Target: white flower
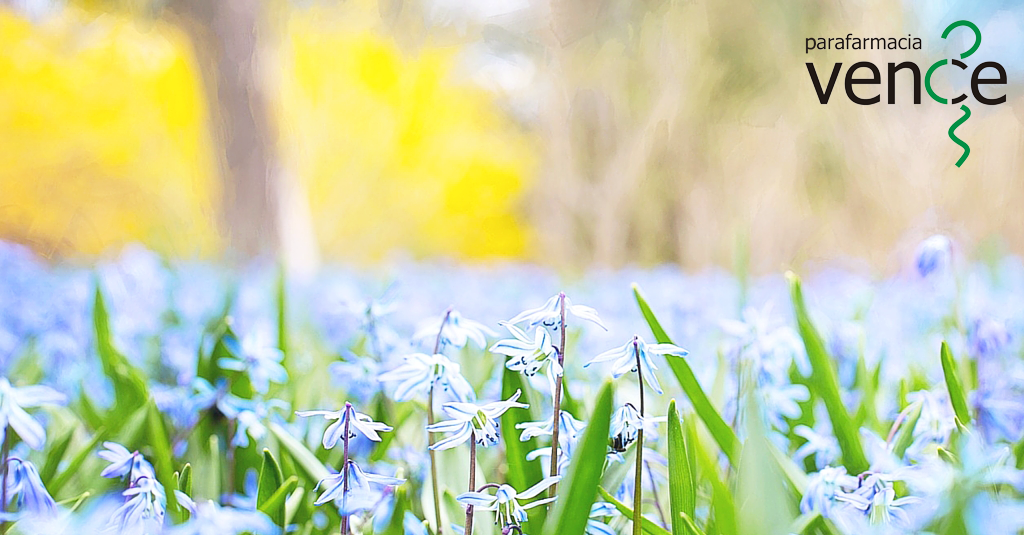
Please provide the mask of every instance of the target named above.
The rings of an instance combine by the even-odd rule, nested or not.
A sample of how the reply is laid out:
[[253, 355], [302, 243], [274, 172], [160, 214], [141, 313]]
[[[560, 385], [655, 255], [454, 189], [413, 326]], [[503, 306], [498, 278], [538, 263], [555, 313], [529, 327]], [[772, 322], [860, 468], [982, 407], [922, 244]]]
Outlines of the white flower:
[[454, 402], [445, 403], [441, 408], [451, 419], [428, 426], [426, 431], [436, 433], [450, 433], [450, 436], [432, 445], [429, 449], [438, 450], [448, 449], [463, 443], [474, 435], [477, 443], [484, 447], [496, 445], [501, 436], [496, 419], [511, 408], [528, 408], [528, 405], [516, 402], [522, 393], [519, 389], [508, 400], [498, 401], [480, 405], [474, 403]]
[[[578, 442], [585, 427], [584, 423], [576, 419], [567, 411], [561, 410], [559, 420], [559, 445], [564, 455], [571, 456], [575, 446]], [[526, 441], [537, 436], [551, 436], [553, 432], [553, 422], [550, 418], [539, 422], [524, 422], [516, 425], [516, 429], [523, 429], [519, 440]]]
[[616, 452], [624, 452], [630, 444], [637, 440], [640, 429], [644, 426], [644, 420], [637, 409], [631, 403], [627, 403], [615, 411], [612, 417], [610, 430], [612, 442], [612, 449]]
[[527, 519], [526, 509], [553, 502], [558, 497], [552, 497], [534, 501], [524, 506], [518, 501], [532, 498], [559, 481], [560, 477], [554, 476], [543, 480], [519, 494], [512, 486], [506, 484], [500, 485], [493, 496], [485, 492], [468, 492], [461, 494], [456, 498], [460, 503], [473, 506], [482, 510], [496, 511], [497, 519], [503, 527], [513, 525], [519, 525]]
[[486, 336], [496, 336], [495, 332], [481, 323], [462, 317], [458, 311], [450, 310], [441, 320], [436, 320], [423, 324], [413, 337], [414, 341], [421, 343], [438, 342], [438, 351], [449, 346], [458, 349], [465, 347], [470, 340], [478, 347], [482, 348], [486, 347]]
[[532, 338], [512, 323], [501, 322], [515, 338], [500, 340], [490, 348], [491, 352], [511, 357], [504, 365], [510, 370], [520, 372], [529, 377], [533, 377], [548, 362], [547, 375], [550, 388], [554, 392], [557, 377], [561, 376], [563, 372], [562, 366], [558, 363], [557, 350], [548, 331], [542, 328], [536, 328]]
[[650, 357], [651, 354], [670, 355], [682, 357], [688, 355], [688, 351], [672, 344], [648, 344], [639, 336], [634, 336], [632, 340], [620, 347], [602, 353], [584, 365], [585, 368], [595, 363], [613, 361], [613, 377], [617, 379], [627, 372], [638, 372], [638, 359], [640, 364], [640, 372], [645, 382], [660, 395], [662, 390], [654, 372], [658, 369]]
[[[370, 487], [370, 483], [382, 486], [392, 486], [404, 483], [404, 479], [363, 472], [353, 460], [348, 460], [347, 470], [329, 476], [319, 481], [314, 491], [322, 486], [324, 490], [314, 503], [320, 505], [333, 501], [341, 500], [341, 515], [347, 515], [373, 507], [379, 497]], [[347, 476], [347, 490], [345, 490]]]
[[405, 357], [404, 362], [401, 366], [378, 376], [378, 380], [382, 382], [399, 382], [394, 392], [393, 396], [396, 401], [405, 401], [425, 395], [433, 382], [453, 398], [459, 401], [472, 401], [475, 397], [472, 387], [460, 372], [460, 366], [441, 354], [428, 355], [421, 353], [415, 353]]
[[526, 322], [531, 326], [542, 325], [553, 332], [557, 332], [561, 326], [562, 306], [564, 302], [565, 312], [584, 320], [592, 322], [606, 330], [595, 309], [581, 305], [573, 305], [568, 297], [563, 292], [550, 298], [542, 307], [525, 310], [508, 321], [514, 324]]
[[12, 386], [6, 377], [0, 377], [0, 442], [4, 441], [9, 427], [15, 431], [24, 443], [34, 450], [40, 450], [45, 443], [46, 437], [44, 428], [23, 409], [48, 404], [62, 404], [66, 402], [65, 396], [48, 387], [39, 385], [17, 388]]
[[296, 415], [302, 417], [321, 416], [329, 420], [337, 420], [325, 430], [322, 442], [323, 446], [328, 449], [333, 448], [345, 433], [346, 422], [349, 426], [349, 438], [355, 437], [357, 431], [373, 441], [381, 441], [378, 431], [385, 432], [394, 429], [383, 423], [373, 421], [370, 416], [355, 411], [351, 403], [346, 402], [345, 407], [338, 411], [315, 410], [309, 411], [297, 411]]

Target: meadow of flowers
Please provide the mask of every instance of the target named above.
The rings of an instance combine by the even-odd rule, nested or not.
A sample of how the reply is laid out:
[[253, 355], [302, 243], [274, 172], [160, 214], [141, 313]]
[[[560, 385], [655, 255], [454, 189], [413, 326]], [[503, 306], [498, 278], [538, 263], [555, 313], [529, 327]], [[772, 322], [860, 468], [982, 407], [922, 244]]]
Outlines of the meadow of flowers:
[[0, 425], [2, 472], [0, 534], [409, 534], [706, 535], [918, 533], [1017, 534], [1024, 530], [1024, 368], [1020, 343], [1024, 329], [1024, 263], [1013, 257], [968, 264], [945, 236], [926, 239], [901, 273], [881, 280], [827, 268], [801, 279], [792, 273], [753, 278], [713, 272], [690, 276], [674, 268], [590, 272], [567, 280], [541, 268], [410, 264], [375, 272], [336, 268], [313, 278], [288, 278], [273, 264], [232, 270], [196, 263], [171, 262], [139, 247], [92, 267], [48, 264], [20, 246], [0, 243]]

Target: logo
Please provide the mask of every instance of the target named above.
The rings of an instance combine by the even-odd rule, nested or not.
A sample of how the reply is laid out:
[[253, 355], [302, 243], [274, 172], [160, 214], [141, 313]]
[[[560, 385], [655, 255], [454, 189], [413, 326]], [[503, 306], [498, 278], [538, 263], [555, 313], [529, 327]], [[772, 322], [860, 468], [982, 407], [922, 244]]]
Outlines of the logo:
[[[960, 104], [961, 116], [948, 129], [948, 137], [963, 150], [955, 165], [960, 168], [970, 154], [970, 146], [957, 136], [955, 130], [970, 118], [972, 110], [965, 104], [961, 104], [969, 98], [966, 92], [948, 99], [938, 94], [932, 84], [932, 77], [939, 68], [950, 65], [966, 72], [971, 68], [962, 61], [975, 53], [980, 46], [982, 38], [981, 32], [977, 25], [967, 20], [961, 20], [948, 25], [940, 36], [945, 39], [957, 28], [963, 27], [973, 32], [973, 44], [956, 59], [942, 59], [932, 63], [924, 73], [923, 85], [930, 98], [940, 104]], [[920, 38], [858, 38], [849, 34], [844, 38], [807, 38], [804, 51], [834, 49], [838, 50], [881, 49], [921, 49]], [[983, 105], [998, 105], [1006, 102], [1006, 95], [991, 96], [996, 90], [982, 86], [1007, 85], [1007, 74], [1002, 65], [993, 61], [984, 61], [974, 66], [970, 80], [970, 92], [974, 100]], [[853, 64], [848, 68], [845, 78], [845, 92], [850, 101], [860, 105], [873, 105], [881, 102], [881, 92], [872, 96], [862, 96], [866, 90], [855, 91], [855, 86], [868, 85], [881, 85], [881, 70], [871, 62], [861, 61]], [[896, 104], [896, 74], [906, 70], [913, 78], [913, 101], [915, 105], [921, 104], [922, 99], [921, 92], [922, 81], [921, 70], [917, 64], [908, 61], [897, 64], [890, 62], [887, 66], [887, 104]], [[813, 63], [807, 61], [806, 66], [819, 101], [823, 105], [829, 102], [843, 64], [835, 63], [827, 85], [823, 90], [821, 80]], [[861, 76], [858, 71], [866, 73], [867, 77]]]

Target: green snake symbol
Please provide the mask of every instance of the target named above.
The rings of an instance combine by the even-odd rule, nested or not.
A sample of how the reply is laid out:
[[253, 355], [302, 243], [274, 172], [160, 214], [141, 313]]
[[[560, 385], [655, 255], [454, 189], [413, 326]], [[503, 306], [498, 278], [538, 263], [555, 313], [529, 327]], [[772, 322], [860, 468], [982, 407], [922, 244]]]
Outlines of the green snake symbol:
[[965, 105], [961, 105], [961, 109], [964, 113], [959, 119], [952, 124], [948, 130], [948, 135], [952, 141], [963, 148], [963, 153], [956, 163], [956, 167], [960, 167], [966, 160], [970, 153], [970, 148], [967, 143], [962, 140], [955, 135], [954, 130], [969, 119], [971, 115], [970, 109]]
[[[961, 20], [948, 25], [943, 32], [941, 37], [945, 40], [954, 28], [965, 26], [972, 30], [975, 36], [974, 44], [966, 51], [960, 54], [960, 59], [964, 59], [970, 56], [981, 46], [981, 30], [973, 23], [966, 20]], [[960, 105], [961, 109], [964, 113], [962, 117], [952, 124], [948, 131], [948, 135], [952, 141], [963, 148], [964, 152], [956, 164], [958, 168], [965, 162], [970, 152], [968, 144], [956, 136], [954, 130], [971, 117], [971, 110], [965, 105]], [[947, 104], [948, 100], [935, 93], [931, 86], [931, 78], [935, 70], [939, 67], [947, 64], [947, 60], [943, 59], [934, 63], [928, 70], [925, 77], [925, 87], [928, 93], [933, 99], [941, 104]], [[963, 63], [953, 59], [953, 63], [963, 68], [967, 67]], [[963, 99], [954, 99], [954, 104]]]

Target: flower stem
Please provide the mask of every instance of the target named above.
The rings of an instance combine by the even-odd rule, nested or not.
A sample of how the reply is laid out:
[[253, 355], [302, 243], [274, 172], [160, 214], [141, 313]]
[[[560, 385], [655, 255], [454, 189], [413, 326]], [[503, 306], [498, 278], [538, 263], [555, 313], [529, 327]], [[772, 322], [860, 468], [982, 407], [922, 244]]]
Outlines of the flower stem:
[[[5, 434], [5, 438], [0, 449], [0, 463], [2, 463], [2, 481], [0, 481], [0, 513], [6, 513], [8, 497], [7, 492], [7, 483], [9, 472], [9, 459], [13, 430], [7, 429]], [[5, 521], [0, 521], [0, 533], [6, 533], [10, 525]]]
[[[436, 533], [440, 535], [444, 532], [442, 525], [436, 457], [436, 451], [430, 448], [434, 443], [434, 433], [428, 432], [428, 450], [430, 461], [431, 480], [433, 497]], [[434, 388], [437, 380], [436, 369], [428, 390], [427, 417], [428, 426], [435, 424], [434, 413]], [[452, 306], [447, 309], [439, 329], [436, 339], [433, 353], [437, 354], [440, 349], [443, 330], [448, 321], [452, 311]]]
[[635, 353], [639, 388], [640, 414], [641, 420], [636, 442], [636, 460], [634, 486], [633, 515], [633, 535], [641, 535], [641, 518], [642, 494], [643, 442], [644, 426], [643, 422], [645, 406], [644, 395], [644, 384], [641, 367], [642, 363], [640, 358], [637, 340], [634, 337], [634, 349]]
[[[549, 474], [550, 478], [556, 476], [558, 471], [558, 449], [561, 396], [563, 382], [562, 375], [558, 375], [556, 379], [553, 403], [553, 417], [551, 456]], [[559, 325], [560, 333], [560, 343], [558, 351], [558, 362], [564, 373], [564, 358], [566, 338], [566, 325], [565, 296], [564, 292], [560, 292], [559, 296], [560, 310], [560, 321]], [[552, 485], [549, 490], [549, 497], [555, 497], [558, 485]]]
[[[342, 466], [343, 474], [342, 478], [343, 482], [342, 506], [343, 510], [347, 509], [347, 502], [349, 487], [348, 474], [349, 452], [350, 428], [350, 423], [353, 416], [353, 411], [350, 403], [346, 401], [345, 412], [345, 423], [343, 439], [343, 461]], [[343, 513], [341, 517], [341, 526], [340, 535], [348, 535], [349, 531], [349, 518], [347, 514]]]
[[[470, 438], [470, 452], [469, 481], [468, 488], [470, 492], [475, 490], [476, 451], [476, 446], [475, 431], [472, 431]], [[472, 535], [474, 505], [467, 505], [466, 510], [465, 530], [465, 535]]]

